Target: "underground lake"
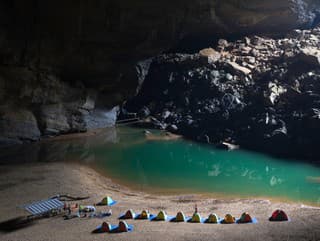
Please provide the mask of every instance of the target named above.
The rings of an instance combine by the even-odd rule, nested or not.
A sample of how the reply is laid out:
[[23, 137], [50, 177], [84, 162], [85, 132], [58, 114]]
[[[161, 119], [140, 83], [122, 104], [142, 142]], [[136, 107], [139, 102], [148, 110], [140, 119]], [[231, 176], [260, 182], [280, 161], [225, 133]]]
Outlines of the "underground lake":
[[125, 127], [106, 129], [93, 134], [78, 135], [59, 138], [2, 150], [0, 156], [1, 164], [24, 162], [52, 162], [56, 161], [71, 162], [77, 162], [88, 165], [116, 182], [138, 191], [163, 194], [187, 194], [194, 193], [215, 196], [222, 198], [269, 198], [275, 200], [283, 200], [303, 203], [320, 206], [320, 167], [296, 160], [278, 159], [265, 155], [242, 150], [227, 151], [180, 138], [171, 140], [161, 131], [151, 130], [153, 138], [147, 138], [144, 129]]

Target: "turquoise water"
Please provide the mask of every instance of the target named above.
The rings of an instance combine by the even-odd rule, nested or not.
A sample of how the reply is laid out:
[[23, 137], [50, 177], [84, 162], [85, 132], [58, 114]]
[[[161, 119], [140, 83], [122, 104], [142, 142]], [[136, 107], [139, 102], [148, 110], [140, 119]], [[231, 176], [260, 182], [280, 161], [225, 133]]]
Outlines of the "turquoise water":
[[300, 162], [272, 158], [267, 156], [245, 151], [228, 151], [220, 150], [204, 145], [184, 140], [162, 141], [146, 140], [144, 133], [138, 129], [123, 128], [117, 131], [118, 137], [116, 143], [93, 148], [95, 155], [95, 161], [94, 166], [99, 170], [105, 173], [114, 180], [130, 186], [140, 191], [158, 192], [199, 193], [247, 198], [258, 197], [266, 197], [296, 201], [320, 205], [320, 168]]
[[[297, 161], [276, 159], [268, 156], [246, 151], [227, 151], [216, 149], [212, 147], [181, 139], [168, 141], [160, 140], [148, 140], [141, 129], [123, 127], [116, 129], [107, 129], [95, 135], [62, 138], [0, 151], [0, 163], [8, 163], [37, 161], [46, 162], [76, 161], [90, 166], [109, 177], [114, 181], [139, 191], [144, 191], [152, 193], [171, 194], [186, 194], [197, 193], [219, 197], [252, 198], [260, 197], [307, 203], [320, 206], [320, 167], [307, 164]], [[155, 137], [162, 136], [161, 132], [152, 130]]]

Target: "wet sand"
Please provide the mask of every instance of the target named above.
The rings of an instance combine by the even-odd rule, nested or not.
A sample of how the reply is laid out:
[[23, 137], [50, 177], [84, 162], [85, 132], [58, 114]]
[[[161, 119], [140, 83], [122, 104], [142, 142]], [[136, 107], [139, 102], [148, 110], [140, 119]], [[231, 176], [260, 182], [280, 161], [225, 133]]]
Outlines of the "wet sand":
[[168, 132], [164, 132], [162, 133], [160, 134], [162, 135], [156, 135], [151, 133], [147, 133], [145, 134], [146, 140], [161, 141], [167, 141], [180, 139], [183, 137], [179, 135], [178, 135]]
[[[146, 193], [136, 192], [113, 182], [90, 168], [77, 164], [53, 163], [39, 163], [13, 166], [0, 166], [0, 222], [26, 214], [19, 206], [35, 201], [48, 198], [60, 194], [68, 194], [76, 196], [90, 196], [90, 199], [78, 203], [83, 204], [91, 204], [99, 202], [103, 196], [108, 195], [120, 202], [112, 208], [113, 216], [104, 219], [92, 218], [80, 218], [64, 221], [62, 217], [54, 217], [37, 221], [34, 225], [9, 233], [0, 233], [0, 241], [17, 241], [28, 240], [32, 241], [55, 240], [65, 240], [69, 241], [78, 240], [138, 240], [195, 240], [199, 241], [206, 240], [280, 240], [302, 240], [315, 241], [320, 240], [320, 208], [305, 207], [300, 204], [270, 201], [265, 199], [232, 199], [222, 198], [216, 199], [190, 194], [183, 195], [157, 196]], [[258, 224], [240, 224], [224, 225], [179, 223], [157, 222], [131, 220], [127, 222], [134, 225], [134, 232], [118, 234], [91, 234], [92, 230], [105, 220], [114, 224], [118, 223], [117, 217], [122, 213], [131, 208], [137, 212], [143, 209], [148, 209], [155, 214], [161, 209], [165, 210], [169, 215], [175, 215], [178, 211], [182, 211], [187, 215], [192, 215], [196, 203], [200, 214], [204, 217], [213, 212], [221, 216], [230, 213], [238, 218], [245, 210], [258, 219]], [[274, 223], [268, 222], [268, 217], [276, 207], [286, 211], [291, 218], [292, 222]], [[98, 210], [108, 210], [104, 207], [98, 207]], [[72, 204], [76, 202], [68, 202]]]

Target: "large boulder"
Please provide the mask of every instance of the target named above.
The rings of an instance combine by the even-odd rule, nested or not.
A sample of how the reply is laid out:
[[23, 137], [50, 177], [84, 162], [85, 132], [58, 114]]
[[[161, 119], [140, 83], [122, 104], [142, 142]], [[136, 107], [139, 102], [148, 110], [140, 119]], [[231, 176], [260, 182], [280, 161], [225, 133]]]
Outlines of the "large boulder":
[[320, 49], [316, 47], [305, 47], [307, 48], [302, 48], [298, 60], [302, 61], [308, 64], [313, 65], [317, 67], [320, 67]]
[[5, 144], [16, 143], [20, 141], [34, 141], [39, 140], [41, 134], [38, 127], [37, 121], [35, 117], [32, 112], [26, 109], [1, 108], [0, 113], [0, 140], [1, 138], [0, 144]]
[[110, 127], [114, 126], [116, 123], [119, 107], [115, 107], [111, 109], [104, 109], [98, 108], [94, 110], [87, 115], [86, 115], [84, 120], [86, 125], [87, 130], [88, 129], [94, 129]]
[[53, 104], [51, 105], [45, 105], [41, 107], [40, 114], [40, 121], [43, 132], [46, 135], [58, 134], [63, 133], [67, 133], [70, 129], [71, 128], [68, 122], [67, 114], [65, 109], [64, 108], [61, 104]]

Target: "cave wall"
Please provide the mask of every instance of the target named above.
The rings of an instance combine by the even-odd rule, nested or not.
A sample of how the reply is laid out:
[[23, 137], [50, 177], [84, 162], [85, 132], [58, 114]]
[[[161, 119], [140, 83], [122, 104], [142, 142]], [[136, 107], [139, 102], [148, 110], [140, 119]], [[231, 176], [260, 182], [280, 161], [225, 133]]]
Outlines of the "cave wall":
[[88, 115], [94, 110], [103, 112], [135, 94], [140, 79], [136, 72], [135, 63], [170, 49], [188, 36], [225, 37], [235, 34], [241, 35], [255, 33], [274, 34], [283, 33], [293, 28], [310, 26], [316, 17], [316, 10], [320, 5], [320, 0], [272, 0], [268, 1], [252, 0], [165, 0], [161, 1], [141, 0], [91, 0], [75, 1], [49, 0], [45, 1], [35, 0], [2, 0], [0, 4], [0, 134], [3, 142], [15, 140], [37, 140], [40, 136], [88, 130], [88, 126], [98, 126], [86, 123]]

